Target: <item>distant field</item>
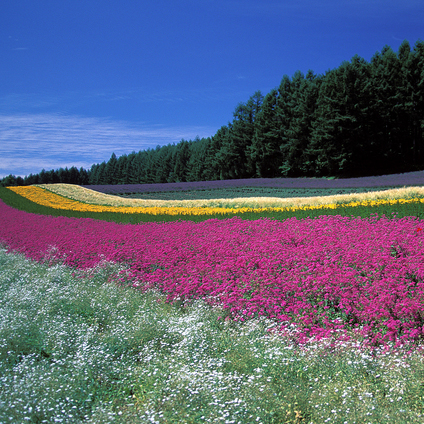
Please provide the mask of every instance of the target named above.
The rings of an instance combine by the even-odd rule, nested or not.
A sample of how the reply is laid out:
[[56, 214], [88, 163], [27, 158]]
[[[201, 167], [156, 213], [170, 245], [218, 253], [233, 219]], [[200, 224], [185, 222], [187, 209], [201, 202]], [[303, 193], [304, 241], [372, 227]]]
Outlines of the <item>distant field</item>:
[[[118, 193], [113, 194], [124, 198], [139, 199], [164, 200], [195, 200], [228, 199], [245, 198], [268, 197], [284, 199], [293, 198], [317, 197], [339, 195], [355, 194], [382, 191], [382, 187], [338, 188], [285, 188], [263, 187], [242, 187], [224, 188], [201, 189], [151, 192], [140, 192]], [[390, 187], [384, 187], [384, 191], [397, 188], [397, 185]]]
[[409, 186], [420, 186], [424, 185], [424, 171], [417, 171], [408, 173], [356, 178], [340, 179], [292, 178], [269, 178], [247, 179], [192, 182], [171, 183], [161, 184], [138, 184], [116, 185], [93, 185], [84, 187], [97, 191], [110, 194], [146, 193], [172, 191], [182, 191], [223, 189], [258, 188], [263, 189], [267, 188], [280, 189], [341, 189], [354, 188], [358, 189], [367, 188], [376, 189], [391, 188]]

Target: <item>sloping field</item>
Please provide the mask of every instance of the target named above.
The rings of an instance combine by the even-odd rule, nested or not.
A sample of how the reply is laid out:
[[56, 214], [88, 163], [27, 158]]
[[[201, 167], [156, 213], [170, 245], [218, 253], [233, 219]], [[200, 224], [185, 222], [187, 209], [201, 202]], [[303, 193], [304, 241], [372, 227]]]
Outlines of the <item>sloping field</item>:
[[314, 198], [290, 198], [284, 199], [259, 197], [224, 199], [174, 201], [123, 199], [117, 196], [107, 195], [73, 185], [60, 184], [48, 186], [29, 186], [4, 188], [0, 189], [0, 196], [9, 206], [32, 213], [81, 218], [90, 218], [123, 223], [158, 222], [181, 220], [203, 221], [209, 219], [225, 219], [237, 216], [249, 220], [264, 218], [283, 220], [294, 217], [299, 219], [330, 215], [369, 217], [374, 215], [399, 218], [410, 216], [424, 218], [424, 187], [413, 187], [369, 193], [359, 193], [341, 196], [321, 196]]
[[[166, 422], [319, 423], [323, 422], [372, 423], [422, 423], [424, 415], [423, 357], [424, 323], [424, 219], [424, 186], [422, 180], [416, 187], [294, 199], [270, 198], [180, 200], [126, 199], [75, 186], [63, 185], [0, 188], [0, 417], [0, 422]], [[193, 222], [196, 213], [211, 213], [210, 201], [221, 202], [221, 215], [205, 215], [203, 222]], [[305, 206], [267, 208], [264, 214], [251, 207], [273, 201], [286, 206], [302, 201]], [[253, 212], [245, 213], [238, 206], [244, 200]], [[173, 222], [165, 222], [173, 212], [178, 213]]]
[[[364, 193], [354, 193], [338, 195], [303, 197], [290, 197], [286, 198], [272, 197], [245, 197], [205, 199], [172, 200], [150, 199], [130, 199], [100, 192], [81, 186], [66, 184], [49, 184], [37, 186], [61, 196], [78, 201], [94, 205], [98, 205], [118, 207], [173, 207], [196, 208], [287, 208], [324, 205], [349, 204], [353, 202], [378, 201], [378, 200], [399, 199], [424, 198], [424, 187], [410, 187], [375, 191]], [[21, 192], [27, 191], [24, 187]]]

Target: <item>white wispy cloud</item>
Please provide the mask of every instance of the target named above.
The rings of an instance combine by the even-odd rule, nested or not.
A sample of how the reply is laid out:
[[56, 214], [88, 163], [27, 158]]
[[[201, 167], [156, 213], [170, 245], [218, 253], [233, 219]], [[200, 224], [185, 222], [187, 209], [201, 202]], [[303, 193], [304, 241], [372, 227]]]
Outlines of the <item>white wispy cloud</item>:
[[47, 170], [73, 166], [88, 168], [94, 163], [98, 163], [109, 159], [113, 151], [117, 156], [170, 143], [177, 143], [182, 139], [193, 139], [197, 136], [202, 137], [212, 136], [217, 129], [198, 126], [176, 127], [150, 126], [101, 118], [91, 118], [76, 116], [66, 116], [55, 114], [12, 114], [0, 116], [0, 178], [10, 174], [22, 176], [40, 172], [43, 168]]

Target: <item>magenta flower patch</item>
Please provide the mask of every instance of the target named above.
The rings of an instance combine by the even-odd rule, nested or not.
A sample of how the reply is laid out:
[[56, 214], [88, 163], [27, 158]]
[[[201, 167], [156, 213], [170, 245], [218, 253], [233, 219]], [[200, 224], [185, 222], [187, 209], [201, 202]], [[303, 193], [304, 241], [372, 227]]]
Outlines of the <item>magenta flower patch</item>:
[[281, 329], [295, 322], [302, 330], [299, 338], [324, 337], [335, 332], [356, 329], [366, 336], [369, 343], [403, 342], [421, 338], [424, 331], [424, 259], [422, 222], [412, 217], [399, 219], [373, 218], [366, 219], [332, 216], [300, 220], [294, 218], [283, 221], [264, 219], [250, 222], [236, 218], [226, 220], [211, 220], [199, 223], [191, 222], [146, 223], [135, 225], [125, 225], [88, 219], [42, 216], [16, 210], [0, 202], [0, 242], [38, 261], [59, 257], [65, 264], [80, 268], [91, 268], [103, 260], [128, 264], [130, 280], [134, 286], [144, 290], [153, 287], [167, 293], [170, 301], [177, 299], [188, 300], [199, 298], [225, 306], [230, 318], [243, 320], [256, 316], [266, 316], [281, 322]]

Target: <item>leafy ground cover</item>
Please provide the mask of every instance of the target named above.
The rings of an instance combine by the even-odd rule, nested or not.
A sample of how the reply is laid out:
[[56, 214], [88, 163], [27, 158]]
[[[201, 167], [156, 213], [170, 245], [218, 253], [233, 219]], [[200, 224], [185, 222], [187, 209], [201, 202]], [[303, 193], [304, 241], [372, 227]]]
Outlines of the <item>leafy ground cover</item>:
[[5, 423], [104, 423], [324, 423], [422, 423], [424, 411], [424, 366], [422, 352], [416, 351], [408, 355], [401, 349], [384, 352], [378, 349], [368, 350], [358, 341], [314, 340], [302, 345], [295, 345], [291, 337], [274, 334], [275, 323], [262, 317], [244, 323], [217, 319], [224, 312], [200, 301], [184, 306], [166, 303], [164, 296], [155, 291], [141, 292], [116, 284], [116, 274], [122, 267], [104, 262], [89, 270], [80, 271], [58, 264], [50, 266], [33, 262], [20, 255], [0, 250], [0, 422]]

